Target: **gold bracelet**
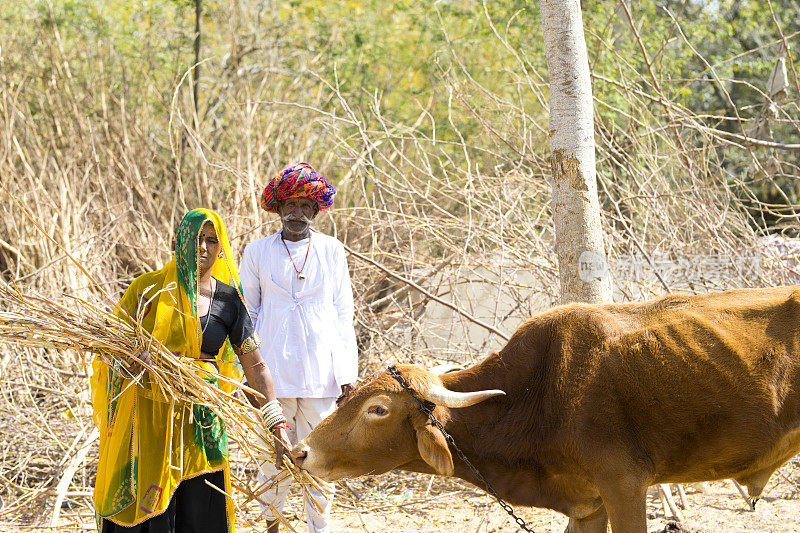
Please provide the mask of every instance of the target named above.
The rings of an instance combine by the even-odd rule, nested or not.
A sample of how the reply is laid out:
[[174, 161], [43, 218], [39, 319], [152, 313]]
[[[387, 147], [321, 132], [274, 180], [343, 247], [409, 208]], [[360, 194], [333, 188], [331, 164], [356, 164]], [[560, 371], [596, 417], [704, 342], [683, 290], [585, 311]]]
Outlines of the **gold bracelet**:
[[252, 336], [243, 341], [241, 345], [237, 346], [233, 345], [232, 347], [236, 355], [240, 356], [245, 354], [251, 352], [260, 346], [261, 342], [257, 334], [254, 332]]

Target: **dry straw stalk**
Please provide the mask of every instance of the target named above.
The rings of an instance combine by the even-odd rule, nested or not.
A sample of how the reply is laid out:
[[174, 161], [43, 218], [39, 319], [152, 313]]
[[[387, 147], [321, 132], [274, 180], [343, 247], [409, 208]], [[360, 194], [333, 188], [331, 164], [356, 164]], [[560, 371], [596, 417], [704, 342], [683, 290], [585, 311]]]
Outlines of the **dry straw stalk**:
[[[0, 341], [23, 347], [62, 350], [75, 350], [102, 358], [107, 363], [138, 361], [145, 367], [139, 374], [131, 377], [126, 387], [140, 385], [146, 374], [165, 395], [175, 401], [209, 406], [224, 419], [231, 438], [237, 441], [242, 452], [259, 463], [266, 461], [275, 462], [275, 440], [271, 433], [262, 430], [259, 414], [240, 394], [230, 394], [220, 390], [204, 379], [202, 375], [210, 375], [220, 380], [228, 379], [218, 374], [199, 370], [192, 358], [176, 356], [148, 332], [137, 326], [137, 322], [122, 319], [114, 315], [111, 308], [98, 305], [76, 297], [67, 297], [63, 303], [31, 294], [24, 293], [4, 281], [0, 281], [0, 299], [4, 301], [8, 310], [0, 312]], [[306, 490], [311, 487], [324, 491], [320, 483], [287, 461], [283, 461], [288, 473]], [[233, 485], [246, 496], [246, 502], [259, 497], [279, 482], [278, 477], [252, 491], [244, 480], [237, 480]], [[142, 361], [133, 355], [147, 350], [151, 355], [150, 361]], [[258, 396], [257, 392], [237, 382], [228, 382]], [[267, 439], [251, 439], [248, 435], [267, 435]]]

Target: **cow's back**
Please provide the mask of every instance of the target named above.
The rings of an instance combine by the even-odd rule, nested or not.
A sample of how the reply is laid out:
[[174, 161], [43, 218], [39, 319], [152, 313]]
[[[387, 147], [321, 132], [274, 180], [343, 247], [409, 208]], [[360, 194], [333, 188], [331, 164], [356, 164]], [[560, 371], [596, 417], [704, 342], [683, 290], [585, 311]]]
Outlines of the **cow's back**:
[[569, 304], [538, 315], [521, 328], [500, 355], [507, 361], [517, 358], [535, 372], [530, 378], [540, 390], [533, 412], [539, 427], [537, 435], [550, 440], [547, 447], [576, 449], [575, 455], [586, 454], [586, 463], [611, 460], [601, 454], [620, 446], [632, 455], [629, 459], [653, 470], [654, 480], [678, 480], [685, 481], [726, 477], [783, 461], [800, 445], [800, 291], [797, 286], [784, 288], [735, 290], [705, 295], [663, 297], [650, 302], [603, 305]]

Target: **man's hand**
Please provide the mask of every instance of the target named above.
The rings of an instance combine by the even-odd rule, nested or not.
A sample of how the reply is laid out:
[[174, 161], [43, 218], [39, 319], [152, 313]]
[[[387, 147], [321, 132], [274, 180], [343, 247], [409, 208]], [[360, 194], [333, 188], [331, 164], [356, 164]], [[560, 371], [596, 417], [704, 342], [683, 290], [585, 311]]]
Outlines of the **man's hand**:
[[355, 388], [353, 384], [345, 384], [341, 386], [341, 395], [337, 398], [336, 403], [337, 408], [346, 401]]
[[288, 435], [285, 427], [279, 424], [279, 425], [272, 429], [272, 434], [275, 439], [275, 462], [276, 468], [280, 469], [283, 465], [284, 455], [287, 455], [289, 451], [286, 447], [289, 443]]

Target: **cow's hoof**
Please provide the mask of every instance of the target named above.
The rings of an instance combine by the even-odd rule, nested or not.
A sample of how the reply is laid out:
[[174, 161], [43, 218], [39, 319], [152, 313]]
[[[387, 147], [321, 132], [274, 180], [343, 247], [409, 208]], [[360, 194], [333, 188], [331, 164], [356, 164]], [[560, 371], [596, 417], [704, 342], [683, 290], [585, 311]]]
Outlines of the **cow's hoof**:
[[690, 533], [689, 530], [683, 528], [683, 526], [678, 522], [669, 522], [664, 528], [656, 533]]

